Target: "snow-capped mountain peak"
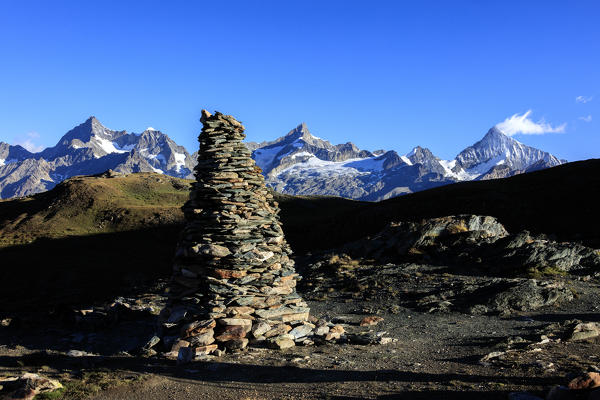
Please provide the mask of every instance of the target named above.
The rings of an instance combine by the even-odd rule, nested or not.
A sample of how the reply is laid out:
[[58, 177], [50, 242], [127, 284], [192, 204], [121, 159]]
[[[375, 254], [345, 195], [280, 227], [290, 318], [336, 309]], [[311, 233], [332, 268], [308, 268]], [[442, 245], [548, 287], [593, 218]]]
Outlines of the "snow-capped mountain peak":
[[470, 146], [457, 155], [456, 160], [457, 167], [465, 171], [470, 175], [481, 176], [496, 166], [503, 165], [507, 165], [513, 170], [524, 171], [530, 166], [541, 160], [545, 160], [548, 168], [563, 163], [552, 155], [548, 153], [523, 144], [509, 136], [505, 135], [498, 127], [492, 127], [481, 140]]
[[[32, 154], [17, 146], [0, 145], [0, 198], [26, 195], [49, 189], [63, 180], [75, 175], [96, 174], [111, 169], [122, 173], [141, 172], [155, 172], [183, 178], [192, 178], [195, 161], [182, 146], [178, 145], [166, 135], [157, 130], [146, 130], [140, 134], [112, 130], [107, 128], [96, 118], [92, 116], [85, 121], [69, 131], [53, 146], [39, 153]], [[21, 182], [17, 186], [11, 182]]]

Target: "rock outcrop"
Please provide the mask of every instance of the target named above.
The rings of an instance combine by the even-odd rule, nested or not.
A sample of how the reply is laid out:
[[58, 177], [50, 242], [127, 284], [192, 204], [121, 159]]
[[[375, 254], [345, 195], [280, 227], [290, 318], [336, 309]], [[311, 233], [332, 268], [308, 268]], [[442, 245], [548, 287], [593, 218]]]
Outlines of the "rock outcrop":
[[557, 242], [541, 234], [536, 235], [525, 231], [509, 234], [502, 224], [493, 216], [459, 215], [426, 219], [419, 222], [403, 221], [392, 223], [376, 235], [346, 244], [337, 251], [354, 257], [394, 263], [409, 262], [447, 266], [455, 270], [464, 270], [482, 272], [496, 276], [512, 276], [516, 274], [541, 275], [561, 275], [567, 273], [581, 275], [597, 273], [600, 262], [600, 254], [595, 250], [574, 242]]
[[287, 333], [293, 330], [311, 330], [315, 326], [308, 323], [309, 309], [295, 289], [299, 275], [295, 272], [291, 249], [285, 240], [278, 216], [279, 208], [265, 184], [261, 170], [250, 157], [251, 153], [243, 143], [244, 127], [232, 117], [218, 113], [212, 115], [203, 109], [201, 121], [204, 126], [199, 137], [200, 147], [196, 172], [197, 181], [192, 187], [189, 201], [183, 206], [186, 222], [175, 257], [170, 307], [164, 313], [165, 342], [173, 356], [178, 355], [181, 361], [188, 361], [199, 355], [227, 350], [236, 350], [246, 347], [251, 339], [256, 342], [266, 342], [274, 347], [288, 347], [298, 338]]

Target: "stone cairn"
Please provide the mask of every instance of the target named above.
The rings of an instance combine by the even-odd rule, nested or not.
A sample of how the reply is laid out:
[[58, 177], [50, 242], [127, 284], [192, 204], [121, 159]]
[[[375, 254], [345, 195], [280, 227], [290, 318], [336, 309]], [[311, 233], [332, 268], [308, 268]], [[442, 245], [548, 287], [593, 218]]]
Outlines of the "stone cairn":
[[200, 147], [195, 175], [197, 180], [192, 187], [189, 201], [183, 207], [186, 223], [180, 238], [174, 262], [170, 305], [163, 315], [163, 337], [169, 355], [185, 362], [206, 354], [220, 354], [224, 351], [242, 349], [249, 344], [283, 348], [313, 343], [308, 337], [317, 327], [309, 322], [309, 309], [295, 289], [299, 276], [295, 271], [290, 248], [285, 240], [278, 216], [279, 208], [271, 193], [266, 188], [261, 170], [251, 158], [251, 151], [241, 142], [245, 137], [243, 126], [233, 117], [216, 112], [214, 116], [203, 109], [201, 120], [203, 128], [199, 137]]

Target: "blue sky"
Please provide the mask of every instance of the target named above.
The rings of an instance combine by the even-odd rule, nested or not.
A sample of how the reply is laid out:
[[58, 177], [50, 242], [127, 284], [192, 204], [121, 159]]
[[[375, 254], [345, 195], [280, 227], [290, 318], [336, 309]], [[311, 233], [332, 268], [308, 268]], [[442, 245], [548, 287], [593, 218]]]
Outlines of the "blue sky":
[[200, 110], [206, 108], [234, 115], [245, 124], [249, 141], [274, 140], [304, 120], [314, 134], [335, 143], [350, 141], [365, 149], [393, 149], [405, 154], [415, 145], [426, 146], [442, 158], [453, 158], [460, 150], [480, 139], [490, 127], [518, 114], [506, 123], [515, 133], [516, 139], [571, 160], [600, 157], [600, 26], [600, 4], [596, 1], [483, 1], [388, 1], [355, 2], [349, 1], [245, 1], [233, 2], [169, 1], [51, 1], [0, 1], [0, 141], [47, 147], [55, 144], [64, 133], [93, 114], [108, 128], [138, 132], [149, 126], [162, 130], [193, 153], [197, 148]]

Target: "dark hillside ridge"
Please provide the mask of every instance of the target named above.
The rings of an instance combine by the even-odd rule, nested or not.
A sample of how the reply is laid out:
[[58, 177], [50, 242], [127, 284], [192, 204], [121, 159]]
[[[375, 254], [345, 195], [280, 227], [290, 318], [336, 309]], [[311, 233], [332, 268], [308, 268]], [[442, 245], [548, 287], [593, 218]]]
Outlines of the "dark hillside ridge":
[[[312, 230], [305, 226], [306, 238], [304, 243], [298, 235], [289, 235], [292, 244], [305, 250], [332, 247], [369, 235], [375, 234], [392, 221], [411, 220], [461, 214], [490, 215], [496, 217], [511, 232], [523, 230], [555, 236], [557, 240], [579, 241], [591, 247], [600, 248], [599, 226], [600, 222], [600, 159], [591, 159], [561, 165], [551, 168], [501, 179], [457, 183], [395, 198], [376, 203], [362, 204], [323, 223], [328, 225]], [[286, 206], [281, 207], [286, 217]]]

